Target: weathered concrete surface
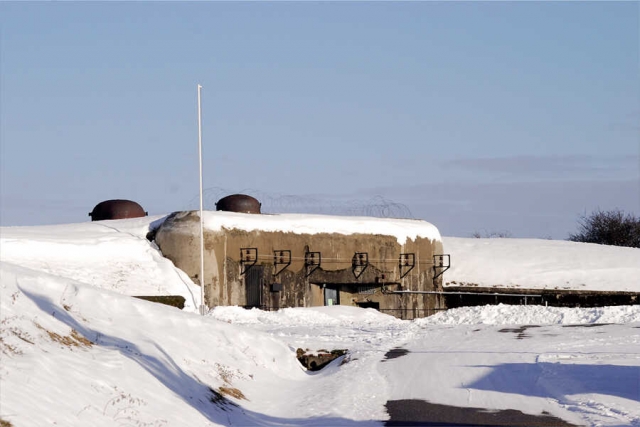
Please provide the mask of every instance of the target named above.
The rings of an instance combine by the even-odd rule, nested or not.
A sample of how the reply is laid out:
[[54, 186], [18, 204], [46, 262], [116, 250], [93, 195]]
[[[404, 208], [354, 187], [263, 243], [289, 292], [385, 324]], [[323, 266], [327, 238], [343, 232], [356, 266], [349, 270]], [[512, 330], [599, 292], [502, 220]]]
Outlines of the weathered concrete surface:
[[134, 298], [145, 300], [175, 307], [182, 310], [185, 304], [185, 297], [178, 295], [165, 295], [163, 296], [134, 296]]
[[447, 308], [493, 304], [530, 305], [545, 305], [559, 307], [596, 307], [622, 305], [635, 305], [640, 304], [640, 292], [620, 292], [553, 289], [536, 289], [481, 287], [449, 286], [444, 289], [448, 292], [459, 292], [464, 294], [457, 295], [453, 294], [443, 295]]
[[[173, 213], [156, 232], [155, 240], [165, 257], [170, 259], [197, 283], [204, 283], [206, 304], [211, 307], [219, 305], [247, 306], [247, 274], [242, 274], [244, 267], [240, 259], [241, 248], [257, 248], [258, 258], [255, 265], [260, 277], [260, 307], [267, 309], [316, 306], [324, 305], [325, 288], [338, 289], [340, 305], [378, 304], [381, 311], [403, 318], [423, 317], [428, 311], [444, 307], [441, 297], [432, 295], [387, 295], [385, 290], [406, 290], [429, 291], [442, 289], [440, 277], [434, 283], [433, 254], [443, 254], [441, 241], [421, 238], [409, 239], [401, 246], [395, 236], [360, 234], [346, 235], [335, 233], [301, 234], [287, 232], [247, 231], [235, 229], [215, 231], [205, 229], [205, 263], [204, 280], [199, 279], [200, 267], [199, 215], [196, 211]], [[356, 252], [368, 252], [369, 265], [357, 279], [352, 270], [352, 258]], [[415, 253], [416, 264], [413, 270], [403, 278], [400, 277], [399, 264], [400, 253]], [[291, 250], [291, 264], [277, 275], [273, 257], [276, 250]], [[321, 266], [308, 276], [304, 263], [306, 251], [321, 252]], [[282, 291], [272, 292], [274, 282], [282, 285]]]

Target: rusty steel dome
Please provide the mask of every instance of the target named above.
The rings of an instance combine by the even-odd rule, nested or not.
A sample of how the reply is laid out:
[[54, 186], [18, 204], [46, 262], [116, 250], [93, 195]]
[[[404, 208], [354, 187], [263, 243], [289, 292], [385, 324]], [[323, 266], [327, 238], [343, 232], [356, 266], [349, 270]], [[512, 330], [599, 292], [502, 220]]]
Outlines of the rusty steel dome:
[[221, 198], [216, 204], [216, 211], [224, 211], [244, 213], [261, 214], [261, 203], [253, 197], [242, 194], [234, 194]]
[[113, 200], [108, 200], [101, 202], [94, 207], [93, 211], [89, 213], [93, 221], [121, 219], [145, 217], [147, 214], [142, 207], [142, 206], [135, 202], [130, 200], [115, 199]]

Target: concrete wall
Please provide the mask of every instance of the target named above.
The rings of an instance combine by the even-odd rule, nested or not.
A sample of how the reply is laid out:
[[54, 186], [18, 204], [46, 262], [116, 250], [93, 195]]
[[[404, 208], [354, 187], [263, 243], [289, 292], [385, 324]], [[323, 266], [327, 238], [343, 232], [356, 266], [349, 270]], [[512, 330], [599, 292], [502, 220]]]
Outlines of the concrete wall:
[[511, 305], [541, 305], [559, 307], [597, 307], [640, 304], [640, 292], [583, 291], [579, 290], [503, 288], [497, 288], [457, 286], [448, 286], [445, 291], [451, 293], [443, 296], [448, 308], [472, 306], [506, 304]]
[[[197, 211], [173, 213], [157, 231], [155, 240], [163, 254], [198, 283], [204, 282], [206, 304], [210, 307], [221, 305], [247, 306], [246, 282], [248, 274], [242, 274], [243, 265], [240, 261], [241, 248], [257, 248], [258, 258], [255, 268], [262, 270], [261, 305], [264, 309], [318, 306], [324, 305], [324, 287], [338, 289], [341, 305], [378, 304], [381, 311], [403, 318], [423, 317], [444, 306], [441, 297], [433, 295], [401, 295], [384, 293], [388, 290], [406, 290], [423, 291], [442, 290], [441, 277], [434, 284], [433, 254], [442, 254], [442, 242], [419, 238], [400, 245], [394, 236], [359, 234], [346, 235], [334, 233], [306, 234], [240, 230], [236, 229], [216, 231], [205, 230], [205, 264], [204, 281], [200, 281], [200, 260], [199, 217]], [[356, 252], [368, 252], [369, 266], [358, 279], [352, 272], [352, 258]], [[275, 250], [291, 250], [291, 265], [277, 275], [273, 259]], [[398, 264], [400, 253], [415, 253], [416, 267], [401, 279]], [[303, 257], [307, 251], [320, 252], [322, 259], [321, 267], [308, 276]], [[282, 291], [272, 292], [273, 283], [281, 284]]]

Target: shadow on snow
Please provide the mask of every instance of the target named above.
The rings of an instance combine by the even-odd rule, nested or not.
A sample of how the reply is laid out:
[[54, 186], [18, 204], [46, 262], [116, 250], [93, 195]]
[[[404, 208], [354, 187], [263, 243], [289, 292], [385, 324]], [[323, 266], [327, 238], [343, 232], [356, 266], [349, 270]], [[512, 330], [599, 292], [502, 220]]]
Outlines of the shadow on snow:
[[615, 365], [554, 363], [539, 362], [537, 363], [510, 363], [488, 366], [478, 366], [492, 369], [488, 374], [472, 383], [467, 385], [467, 388], [486, 390], [540, 397], [554, 397], [558, 399], [577, 394], [598, 394], [614, 396], [631, 400], [640, 401], [640, 367]]
[[120, 338], [103, 334], [81, 324], [65, 310], [47, 297], [29, 291], [19, 286], [20, 290], [44, 312], [51, 315], [89, 340], [101, 347], [117, 351], [124, 356], [134, 361], [186, 403], [198, 411], [208, 420], [216, 424], [244, 426], [248, 425], [311, 426], [351, 426], [360, 427], [376, 425], [382, 425], [382, 422], [370, 421], [357, 421], [337, 417], [287, 418], [274, 417], [244, 409], [233, 402], [216, 394], [211, 387], [201, 382], [184, 372], [165, 351], [156, 344], [159, 356], [143, 352], [136, 344]]

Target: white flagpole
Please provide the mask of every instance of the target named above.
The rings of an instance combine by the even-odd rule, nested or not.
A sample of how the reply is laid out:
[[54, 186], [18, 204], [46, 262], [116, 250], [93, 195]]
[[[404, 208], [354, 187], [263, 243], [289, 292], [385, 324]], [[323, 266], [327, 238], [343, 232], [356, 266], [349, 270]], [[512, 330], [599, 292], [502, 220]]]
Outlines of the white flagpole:
[[204, 262], [204, 229], [203, 206], [203, 195], [202, 162], [202, 134], [201, 111], [201, 91], [202, 87], [199, 83], [197, 86], [198, 112], [198, 141], [199, 163], [199, 187], [200, 209], [200, 277], [201, 297], [200, 314], [204, 315], [206, 310], [205, 297]]

